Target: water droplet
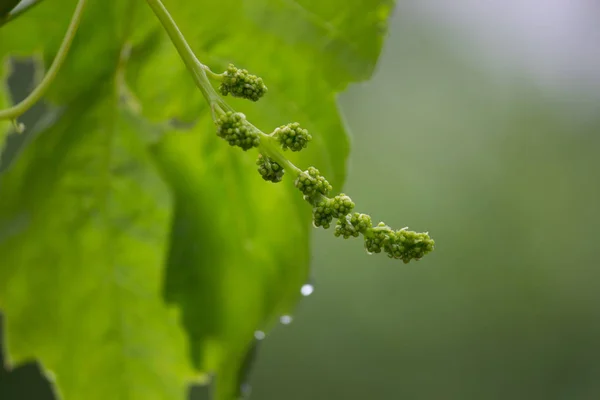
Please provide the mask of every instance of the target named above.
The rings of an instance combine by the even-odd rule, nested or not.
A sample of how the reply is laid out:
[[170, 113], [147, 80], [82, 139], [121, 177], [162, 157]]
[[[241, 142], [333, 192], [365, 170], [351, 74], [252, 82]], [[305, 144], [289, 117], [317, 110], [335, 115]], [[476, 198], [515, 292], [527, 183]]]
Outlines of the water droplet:
[[312, 222], [312, 226], [315, 228], [319, 228], [318, 224], [317, 226], [314, 220]]
[[254, 332], [254, 336], [256, 340], [261, 340], [265, 339], [266, 335], [265, 332], [261, 331], [262, 330], [258, 330]]
[[367, 255], [373, 255], [373, 252], [371, 252], [367, 250], [365, 250]]
[[311, 295], [314, 291], [314, 286], [310, 284], [304, 284], [301, 288], [301, 293], [303, 296], [307, 296]]
[[293, 317], [289, 315], [284, 315], [280, 317], [280, 321], [283, 325], [287, 325], [291, 323], [293, 321]]
[[241, 385], [240, 390], [242, 397], [243, 398], [247, 398], [250, 396], [252, 389], [251, 385], [249, 383], [245, 383]]

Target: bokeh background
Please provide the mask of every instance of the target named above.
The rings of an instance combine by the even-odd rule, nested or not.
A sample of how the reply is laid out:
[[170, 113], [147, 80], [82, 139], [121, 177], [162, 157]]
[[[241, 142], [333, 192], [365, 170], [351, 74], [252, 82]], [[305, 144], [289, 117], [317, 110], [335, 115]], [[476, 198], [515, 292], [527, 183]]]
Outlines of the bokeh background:
[[[525, 0], [481, 1], [399, 0], [380, 64], [372, 81], [350, 87], [340, 98], [340, 106], [352, 135], [353, 147], [346, 190], [360, 209], [394, 226], [429, 231], [436, 241], [436, 251], [417, 263], [405, 265], [378, 255], [369, 256], [355, 243], [334, 238], [330, 231], [314, 230], [312, 280], [315, 291], [300, 303], [291, 323], [275, 327], [260, 344], [250, 377], [253, 400], [536, 400], [600, 400], [600, 23], [600, 3], [595, 0]], [[43, 384], [25, 400], [51, 399]], [[206, 400], [206, 390], [198, 388], [191, 397]], [[24, 386], [39, 371], [24, 372]], [[26, 88], [24, 83], [15, 82], [12, 86]]]
[[353, 144], [346, 189], [361, 209], [392, 225], [429, 231], [436, 241], [436, 251], [419, 262], [406, 265], [379, 256], [369, 256], [356, 244], [334, 238], [330, 232], [315, 231], [313, 269], [315, 292], [300, 304], [291, 324], [277, 326], [262, 343], [251, 379], [254, 400], [406, 399], [411, 400], [600, 399], [600, 24], [600, 2], [567, 0], [457, 1], [399, 1], [378, 71], [370, 82], [354, 86], [341, 96], [340, 105], [352, 134]]

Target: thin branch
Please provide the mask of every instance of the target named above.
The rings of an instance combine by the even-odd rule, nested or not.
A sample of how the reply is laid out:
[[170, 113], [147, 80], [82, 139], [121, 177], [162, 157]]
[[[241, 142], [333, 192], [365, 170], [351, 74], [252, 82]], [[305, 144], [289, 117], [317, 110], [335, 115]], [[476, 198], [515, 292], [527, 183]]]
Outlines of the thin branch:
[[38, 4], [44, 0], [22, 0], [12, 11], [2, 18], [0, 18], [0, 27], [9, 22], [15, 19]]
[[214, 91], [207, 77], [205, 66], [199, 61], [168, 11], [160, 0], [147, 0], [148, 4], [163, 26], [168, 35], [193, 78], [196, 84], [209, 104], [216, 104], [223, 105], [224, 103], [218, 95]]
[[[64, 62], [68, 53], [74, 37], [79, 25], [87, 0], [79, 0], [72, 17], [67, 31], [59, 49], [47, 73], [37, 87], [23, 100], [14, 106], [4, 110], [0, 110], [0, 120], [7, 119], [14, 121], [41, 99], [55, 78]], [[14, 123], [17, 130], [22, 130], [22, 125]]]

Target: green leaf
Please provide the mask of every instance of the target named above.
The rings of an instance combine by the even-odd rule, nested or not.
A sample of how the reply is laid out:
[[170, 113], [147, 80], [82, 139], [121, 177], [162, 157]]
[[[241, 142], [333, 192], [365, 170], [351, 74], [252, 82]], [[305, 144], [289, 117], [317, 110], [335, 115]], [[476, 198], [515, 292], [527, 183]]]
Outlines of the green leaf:
[[[175, 194], [175, 213], [165, 288], [166, 301], [181, 306], [183, 322], [189, 334], [191, 355], [197, 368], [217, 373], [217, 400], [236, 398], [239, 389], [238, 372], [258, 329], [267, 329], [282, 315], [292, 313], [302, 286], [308, 279], [311, 208], [305, 203], [289, 177], [279, 184], [265, 183], [255, 169], [256, 151], [242, 152], [229, 146], [217, 137], [206, 106], [165, 34], [158, 32], [133, 49], [127, 77], [145, 115], [154, 120], [178, 119], [197, 123], [191, 131], [167, 133], [156, 147], [156, 159]], [[366, 2], [355, 9], [341, 2], [316, 2], [299, 14], [294, 11], [296, 6], [281, 2], [248, 2], [232, 1], [209, 3], [197, 8], [193, 3], [172, 0], [164, 2], [201, 60], [218, 71], [232, 62], [262, 76], [269, 88], [268, 94], [256, 104], [226, 97], [227, 102], [246, 114], [249, 120], [267, 132], [290, 121], [298, 121], [313, 134], [313, 142], [299, 155], [286, 152], [287, 156], [301, 167], [317, 166], [339, 190], [344, 179], [348, 140], [338, 113], [335, 93], [351, 82], [369, 77], [379, 53], [384, 23], [389, 10], [389, 2]], [[307, 14], [319, 15], [316, 21]], [[333, 9], [345, 12], [330, 13]]]
[[[129, 0], [116, 2], [98, 1], [88, 1], [78, 30], [67, 58], [57, 77], [51, 87], [46, 99], [58, 104], [65, 105], [76, 100], [81, 92], [88, 91], [99, 81], [114, 74], [116, 57], [122, 52], [126, 52], [128, 48], [145, 39], [151, 27], [155, 28], [154, 22], [146, 12], [147, 6], [144, 1]], [[7, 25], [0, 27], [0, 54], [22, 57], [40, 53], [47, 69], [51, 63], [61, 43], [78, 0], [53, 0], [44, 1]]]
[[[90, 2], [70, 54], [47, 99], [66, 108], [63, 117], [39, 136], [0, 182], [0, 253], [4, 256], [0, 276], [0, 308], [6, 309], [10, 355], [18, 361], [39, 356], [45, 367], [54, 371], [64, 398], [181, 398], [188, 365], [181, 356], [184, 345], [178, 322], [186, 328], [188, 351], [197, 370], [217, 373], [217, 400], [231, 400], [237, 397], [240, 371], [257, 329], [267, 330], [281, 315], [291, 313], [309, 274], [310, 209], [289, 178], [276, 185], [262, 181], [255, 167], [256, 152], [233, 149], [217, 137], [207, 107], [163, 30], [143, 1], [118, 2]], [[164, 0], [200, 59], [218, 72], [231, 62], [263, 77], [270, 91], [258, 104], [226, 99], [265, 132], [295, 120], [310, 131], [314, 141], [301, 154], [286, 153], [302, 169], [315, 164], [340, 191], [343, 182], [349, 145], [337, 107], [336, 94], [349, 83], [369, 77], [379, 53], [390, 2], [370, 0], [353, 6], [338, 0], [328, 2], [256, 1], [195, 2]], [[52, 60], [67, 25], [75, 0], [46, 1], [0, 30], [0, 55], [42, 53], [46, 66]], [[146, 154], [147, 133], [157, 128], [123, 110], [140, 111], [148, 120], [195, 122], [186, 132], [169, 129], [152, 147], [151, 157]], [[180, 310], [177, 322], [160, 297], [161, 284], [164, 300]], [[167, 187], [157, 178], [153, 168], [158, 168]]]
[[[314, 140], [308, 151], [300, 156], [304, 163], [315, 163], [339, 190], [344, 178], [346, 158], [349, 147], [343, 124], [338, 115], [336, 94], [349, 84], [370, 77], [380, 52], [387, 20], [393, 3], [385, 0], [369, 0], [350, 5], [342, 1], [311, 1], [271, 0], [206, 2], [199, 8], [196, 3], [180, 0], [164, 0], [165, 4], [199, 58], [217, 72], [223, 71], [230, 62], [262, 77], [269, 88], [267, 95], [257, 103], [228, 98], [228, 102], [245, 113], [253, 122], [266, 131], [292, 121], [298, 121], [310, 131]], [[189, 122], [199, 118], [205, 102], [190, 83], [190, 78], [165, 34], [158, 26], [156, 34], [147, 36], [145, 43], [133, 47], [127, 79], [140, 102], [144, 114], [152, 120], [161, 121], [173, 118]]]
[[167, 190], [154, 169], [144, 143], [138, 133], [139, 121], [119, 109], [109, 81], [103, 87], [97, 87], [92, 100], [89, 93], [83, 94], [78, 106], [72, 106], [53, 127], [42, 133], [16, 164], [0, 181], [0, 253], [3, 257], [0, 272], [0, 307], [6, 315], [7, 339], [10, 357], [17, 363], [37, 357], [49, 371], [55, 372], [59, 390], [66, 399], [183, 399], [188, 371], [186, 360], [185, 339], [174, 315], [160, 299], [163, 256], [167, 245], [171, 203]]
[[[143, 21], [133, 29], [131, 11], [142, 2], [90, 2], [71, 52], [48, 97], [65, 108], [62, 117], [39, 135], [10, 170], [0, 179], [0, 307], [6, 315], [8, 353], [15, 363], [35, 358], [56, 375], [59, 390], [66, 399], [166, 399], [183, 398], [191, 372], [186, 351], [186, 339], [178, 322], [177, 311], [167, 307], [160, 296], [172, 206], [170, 193], [160, 178], [147, 151], [144, 122], [131, 115], [118, 100], [124, 94], [120, 72], [126, 59], [126, 42], [134, 43], [138, 34], [143, 35]], [[41, 50], [47, 64], [53, 57], [67, 26], [75, 1], [47, 1], [0, 29], [0, 47], [5, 54], [26, 55]]]
[[[146, 3], [135, 1], [111, 2], [100, 2], [88, 1], [84, 13], [83, 18], [68, 56], [56, 79], [52, 84], [45, 100], [63, 106], [79, 100], [81, 92], [91, 92], [93, 87], [100, 80], [106, 79], [113, 75], [120, 53], [143, 39], [147, 35], [151, 20], [136, 18], [139, 10], [146, 10]], [[47, 70], [61, 43], [78, 0], [54, 0], [42, 2], [6, 25], [0, 26], [0, 108], [8, 107], [8, 95], [2, 68], [10, 57], [39, 57]], [[10, 122], [0, 120], [0, 150], [3, 144]], [[36, 85], [45, 72], [42, 67], [36, 74], [36, 82], [32, 82], [32, 87]]]
[[247, 17], [252, 25], [266, 35], [276, 38], [278, 43], [283, 42], [286, 47], [293, 47], [311, 56], [310, 63], [336, 90], [343, 89], [349, 82], [370, 78], [379, 55], [384, 35], [387, 29], [387, 20], [394, 3], [390, 0], [370, 0], [357, 2], [306, 0], [257, 0], [252, 2], [243, 2], [243, 15]]
[[264, 182], [255, 169], [255, 154], [238, 152], [216, 140], [211, 122], [207, 119], [200, 124], [194, 134], [167, 134], [156, 149], [157, 160], [175, 193], [175, 214], [166, 280], [165, 294], [167, 301], [176, 303], [182, 308], [184, 324], [190, 337], [190, 347], [195, 366], [201, 370], [217, 372], [218, 399], [231, 399], [238, 387], [235, 380], [244, 358], [252, 343], [255, 331], [268, 329], [274, 318], [291, 312], [300, 294], [300, 288], [308, 279], [308, 258], [307, 223], [310, 219], [309, 209], [301, 203], [301, 196], [285, 187]]

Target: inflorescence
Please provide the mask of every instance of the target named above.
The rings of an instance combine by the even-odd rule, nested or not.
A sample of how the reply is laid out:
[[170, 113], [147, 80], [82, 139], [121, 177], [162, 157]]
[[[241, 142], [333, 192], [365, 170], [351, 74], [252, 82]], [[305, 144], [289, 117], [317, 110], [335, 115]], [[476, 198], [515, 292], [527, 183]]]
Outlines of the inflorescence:
[[229, 111], [222, 114], [216, 121], [217, 129], [217, 135], [227, 141], [232, 146], [237, 146], [241, 148], [245, 151], [253, 147], [257, 147], [259, 144], [259, 133], [257, 129], [248, 124], [244, 114]]
[[305, 200], [314, 205], [314, 198], [320, 196], [327, 196], [332, 189], [331, 185], [321, 174], [319, 170], [311, 166], [305, 171], [300, 173], [295, 181], [295, 185], [304, 195]]
[[264, 180], [276, 183], [281, 181], [285, 172], [283, 168], [276, 162], [268, 157], [259, 154], [258, 158], [256, 162], [258, 171]]
[[[299, 151], [306, 148], [312, 137], [308, 131], [295, 122], [276, 128], [271, 135], [264, 134], [248, 122], [244, 114], [230, 111], [224, 111], [217, 107], [218, 115], [215, 119], [217, 135], [227, 141], [230, 145], [240, 147], [245, 151], [258, 146], [260, 153], [256, 162], [258, 172], [264, 180], [276, 183], [282, 181], [285, 171], [282, 162], [291, 167], [296, 175], [295, 186], [303, 195], [304, 199], [313, 207], [313, 226], [328, 229], [336, 218], [334, 235], [345, 239], [363, 236], [365, 248], [369, 254], [385, 252], [390, 258], [401, 260], [405, 263], [420, 259], [434, 249], [434, 242], [427, 233], [419, 233], [406, 229], [394, 230], [382, 222], [374, 226], [369, 215], [353, 212], [355, 205], [351, 198], [343, 193], [332, 197], [328, 197], [333, 188], [317, 168], [311, 166], [305, 171], [298, 170], [273, 147], [274, 142], [283, 150]], [[215, 75], [221, 83], [220, 90], [223, 95], [231, 94], [236, 97], [241, 97], [255, 101], [264, 95], [267, 89], [262, 80], [244, 70], [230, 65], [224, 74]]]
[[230, 64], [225, 72], [220, 75], [221, 79], [221, 84], [218, 88], [223, 96], [230, 94], [233, 95], [231, 96], [257, 101], [266, 94], [267, 88], [263, 82], [262, 78], [249, 74], [247, 70], [237, 68], [232, 64]]
[[299, 123], [295, 122], [277, 128], [273, 134], [277, 139], [283, 150], [289, 149], [295, 152], [299, 151], [307, 147], [308, 143], [313, 138], [306, 129], [301, 128]]

